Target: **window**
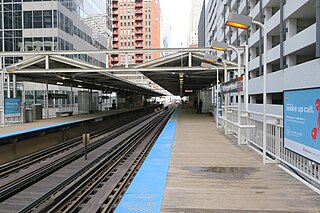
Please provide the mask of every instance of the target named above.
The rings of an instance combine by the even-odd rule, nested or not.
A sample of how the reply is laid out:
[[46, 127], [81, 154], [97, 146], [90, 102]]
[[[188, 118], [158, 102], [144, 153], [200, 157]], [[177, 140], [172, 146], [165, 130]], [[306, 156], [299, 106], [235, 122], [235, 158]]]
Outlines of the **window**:
[[44, 28], [52, 28], [52, 11], [50, 10], [45, 10], [47, 11], [43, 11], [43, 22]]
[[7, 29], [12, 29], [12, 12], [4, 12], [4, 28]]
[[42, 11], [33, 11], [33, 27], [36, 28], [43, 28], [42, 25]]

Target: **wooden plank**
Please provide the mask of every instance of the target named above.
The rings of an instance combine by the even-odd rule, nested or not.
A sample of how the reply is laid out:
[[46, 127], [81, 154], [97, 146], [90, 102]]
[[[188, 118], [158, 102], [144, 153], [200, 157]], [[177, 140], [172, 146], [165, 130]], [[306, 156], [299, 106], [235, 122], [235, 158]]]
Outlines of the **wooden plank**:
[[210, 116], [203, 114], [196, 114], [190, 110], [184, 109], [178, 115], [178, 122], [175, 139], [162, 207], [162, 212], [320, 212], [320, 195], [310, 189], [275, 165], [262, 165], [262, 157], [247, 146], [237, 145], [235, 140], [231, 140], [224, 135], [222, 129], [217, 129]]

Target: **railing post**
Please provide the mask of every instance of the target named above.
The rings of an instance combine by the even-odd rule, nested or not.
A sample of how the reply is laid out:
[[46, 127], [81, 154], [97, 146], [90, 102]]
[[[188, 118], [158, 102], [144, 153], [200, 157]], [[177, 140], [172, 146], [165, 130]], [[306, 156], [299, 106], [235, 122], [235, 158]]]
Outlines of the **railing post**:
[[[249, 127], [246, 131], [246, 136], [245, 141], [248, 145], [249, 142], [249, 140], [250, 136], [249, 138], [250, 132]], [[248, 112], [246, 112], [246, 125], [249, 125], [249, 121], [250, 113]]]
[[227, 114], [227, 109], [225, 109], [225, 116], [224, 125], [225, 135], [229, 134], [228, 133], [228, 127]]
[[[239, 124], [238, 129], [238, 145], [241, 145], [241, 126], [240, 128], [241, 124], [241, 110], [237, 110], [238, 116], [237, 114], [238, 126]], [[240, 101], [238, 98], [238, 104], [240, 104], [241, 99]]]
[[277, 163], [279, 163], [280, 155], [280, 147], [281, 143], [280, 132], [280, 119], [276, 119], [275, 132], [275, 154]]

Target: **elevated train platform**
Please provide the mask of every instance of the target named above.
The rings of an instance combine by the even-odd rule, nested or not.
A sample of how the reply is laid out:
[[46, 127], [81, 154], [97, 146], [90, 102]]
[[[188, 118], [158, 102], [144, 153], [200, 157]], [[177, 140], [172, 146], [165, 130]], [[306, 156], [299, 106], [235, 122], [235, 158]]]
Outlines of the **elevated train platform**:
[[196, 114], [194, 110], [189, 108], [179, 108], [171, 118], [154, 147], [116, 209], [116, 213], [123, 212], [215, 212], [221, 213], [232, 212], [300, 212], [320, 212], [320, 199], [319, 190], [300, 181], [290, 173], [286, 172], [281, 166], [274, 164], [263, 165], [260, 154], [246, 145], [237, 145], [236, 139], [224, 135], [223, 129], [219, 129], [208, 114]]

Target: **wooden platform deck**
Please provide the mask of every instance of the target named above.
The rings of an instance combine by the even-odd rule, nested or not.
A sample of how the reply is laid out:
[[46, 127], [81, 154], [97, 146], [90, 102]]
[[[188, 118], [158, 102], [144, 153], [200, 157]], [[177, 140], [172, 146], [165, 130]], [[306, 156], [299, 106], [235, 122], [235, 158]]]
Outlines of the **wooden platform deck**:
[[246, 145], [237, 145], [236, 139], [226, 137], [222, 129], [218, 129], [213, 121], [213, 118], [207, 114], [196, 114], [194, 110], [182, 108], [177, 116], [177, 123], [175, 137], [169, 170], [162, 205], [161, 212], [216, 212], [220, 213], [231, 212], [239, 212], [243, 213], [258, 212], [320, 212], [320, 195], [303, 184], [274, 164], [262, 165], [262, 156]]

